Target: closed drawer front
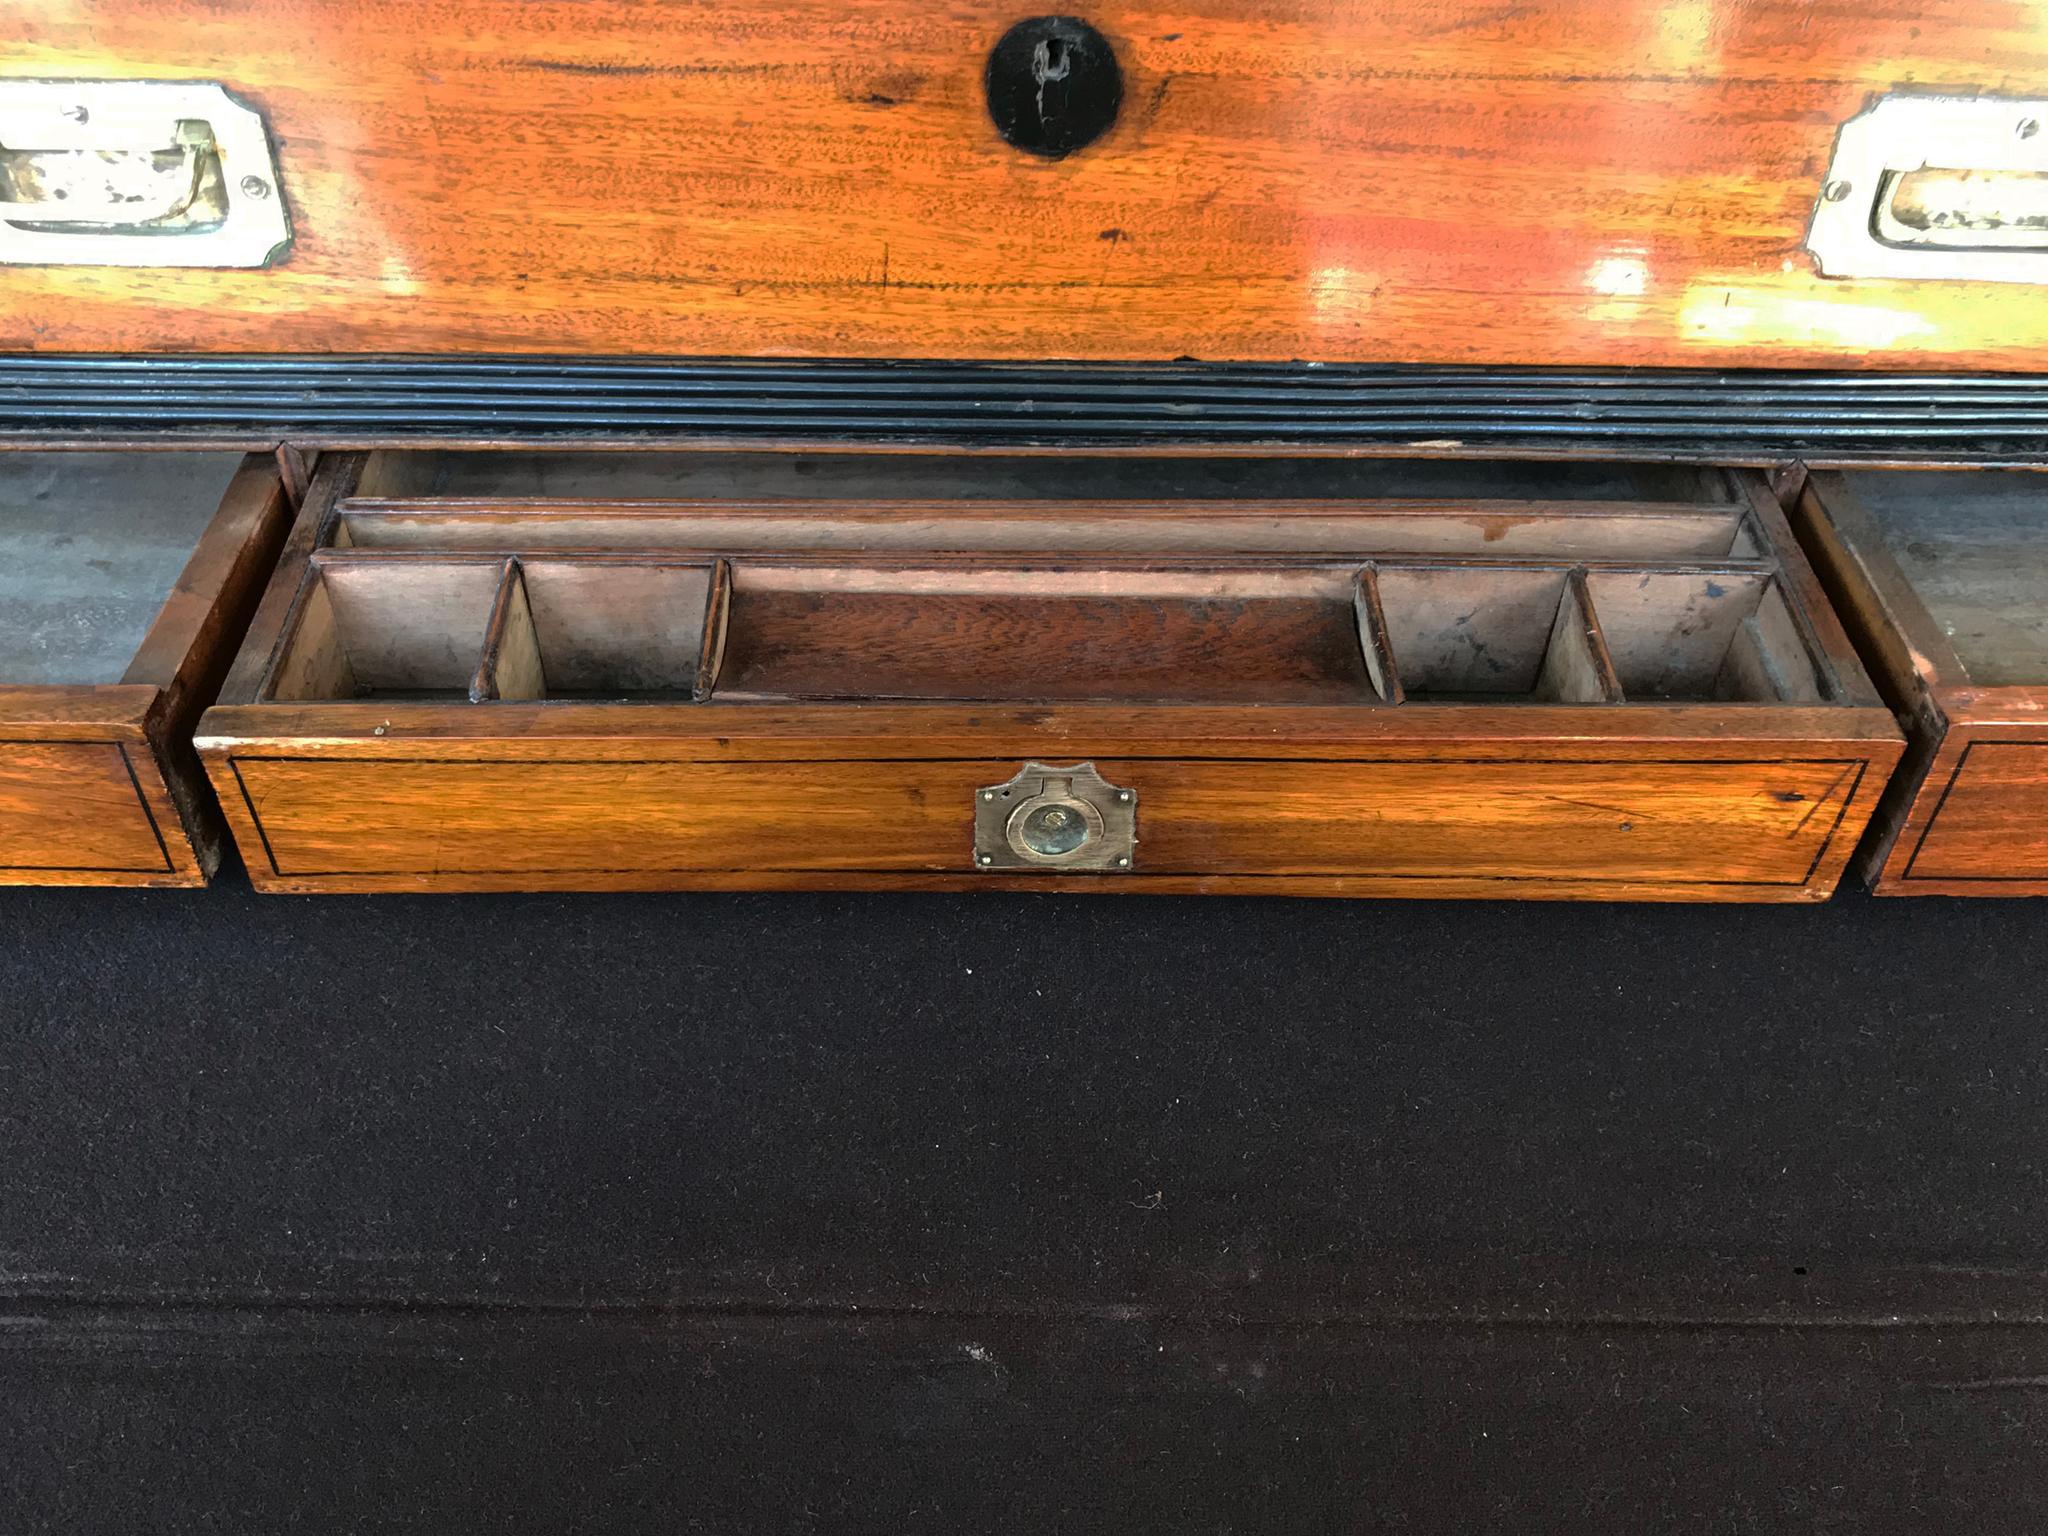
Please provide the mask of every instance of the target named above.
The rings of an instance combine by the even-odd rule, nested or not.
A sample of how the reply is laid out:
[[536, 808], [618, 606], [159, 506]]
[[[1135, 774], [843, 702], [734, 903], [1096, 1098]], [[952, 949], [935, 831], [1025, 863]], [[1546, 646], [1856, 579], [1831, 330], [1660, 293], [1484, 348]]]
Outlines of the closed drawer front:
[[[2026, 283], [1969, 280], [2041, 261], [2023, 200], [1875, 196], [1934, 142], [1952, 171], [2040, 171], [2039, 149], [2013, 131], [2043, 109], [2040, 9], [2022, 0], [1820, 10], [1772, 0], [1698, 7], [1483, 0], [1292, 0], [1283, 6], [1098, 3], [1059, 13], [939, 0], [705, 0], [685, 5], [642, 0], [241, 0], [231, 8], [100, 0], [12, 7], [20, 49], [5, 96], [14, 201], [69, 215], [0, 229], [0, 347], [11, 352], [906, 358], [1206, 358], [1602, 367], [2035, 369], [2048, 339], [2048, 309]], [[1992, 123], [1888, 128], [1874, 164], [1830, 162], [1871, 126], [1872, 101], [1918, 81], [2004, 97]], [[421, 407], [452, 432], [499, 430], [503, 403], [490, 365], [422, 392]], [[55, 203], [67, 151], [122, 179], [125, 208]], [[1304, 373], [1300, 413], [1272, 412], [1274, 430], [1321, 427], [1325, 381]], [[685, 389], [657, 404], [624, 394], [619, 418], [656, 421], [696, 406]], [[1853, 238], [1846, 265], [1822, 241], [1816, 205]], [[943, 431], [944, 412], [911, 395], [901, 407], [917, 429]], [[741, 383], [721, 417], [758, 421], [760, 395]], [[1062, 409], [1032, 386], [1016, 408], [1046, 421]], [[1885, 411], [1852, 393], [1839, 409], [1881, 423]], [[88, 86], [109, 76], [155, 76], [154, 88]], [[836, 417], [845, 399], [821, 390], [811, 410]], [[168, 180], [170, 210], [136, 206]], [[1875, 238], [1887, 214], [1924, 223]]]
[[1931, 774], [1921, 789], [1929, 801], [1902, 867], [1902, 879], [1913, 882], [1970, 882], [1994, 893], [1998, 887], [2039, 886], [2048, 890], [2048, 738], [2020, 741], [1976, 731], [1954, 755], [1951, 772]]
[[721, 497], [598, 494], [555, 472], [549, 496], [475, 492], [461, 477], [512, 472], [388, 455], [323, 471], [224, 703], [203, 721], [201, 744], [260, 884], [306, 890], [699, 884], [1041, 884], [1120, 889], [1214, 888], [1793, 898], [1827, 894], [1899, 745], [1759, 484], [1715, 472], [1660, 494], [1540, 496], [1513, 470], [1436, 497], [1383, 494], [1399, 469], [1353, 471], [1357, 495], [1182, 497], [904, 497], [872, 484], [757, 500], [731, 492], [761, 466], [677, 466], [680, 478], [724, 480]]
[[49, 743], [14, 741], [0, 743], [0, 869], [22, 877], [43, 873], [169, 875], [174, 869], [125, 749], [118, 743]]
[[[1865, 761], [1561, 761], [1199, 762], [1098, 760], [1094, 766], [1112, 783], [1132, 786], [1142, 804], [1131, 879], [1224, 874], [1260, 878], [1302, 876], [1805, 887], [1830, 846], [1867, 770]], [[244, 755], [233, 768], [273, 874], [298, 881], [354, 876], [428, 880], [445, 875], [521, 878], [688, 873], [972, 874], [974, 796], [1018, 771], [1015, 761], [769, 762], [288, 760]]]

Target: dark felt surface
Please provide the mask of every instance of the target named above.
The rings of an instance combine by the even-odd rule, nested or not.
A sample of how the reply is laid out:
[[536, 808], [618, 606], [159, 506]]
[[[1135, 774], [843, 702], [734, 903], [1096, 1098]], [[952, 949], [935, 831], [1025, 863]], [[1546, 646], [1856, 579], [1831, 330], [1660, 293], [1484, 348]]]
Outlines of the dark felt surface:
[[313, 1294], [332, 1297], [1087, 1302], [1231, 1291], [1382, 1297], [1419, 1264], [1439, 1306], [1582, 1268], [1718, 1294], [1728, 1264], [1779, 1275], [1787, 1301], [1893, 1266], [2048, 1271], [2048, 952], [2038, 904], [1847, 899], [1818, 909], [1337, 903], [1261, 900], [846, 897], [260, 898], [233, 884], [203, 894], [0, 892], [0, 991], [11, 1020], [0, 1045], [0, 1281], [17, 1294]]
[[9, 1530], [830, 1531], [2039, 1531], [2048, 1503], [2048, 1037], [2040, 905], [1851, 899], [1811, 909], [820, 896], [257, 899], [235, 880], [206, 894], [0, 892], [0, 1287], [0, 1526]]
[[1046, 1324], [968, 1319], [664, 1316], [646, 1319], [327, 1317], [267, 1313], [226, 1318], [101, 1317], [53, 1322], [35, 1343], [0, 1353], [0, 1492], [40, 1530], [154, 1532], [650, 1533], [1248, 1533], [1810, 1533], [2035, 1536], [2048, 1520], [2048, 1399], [2028, 1383], [2048, 1368], [2040, 1330], [1455, 1328], [1347, 1329], [1231, 1325], [1139, 1316]]

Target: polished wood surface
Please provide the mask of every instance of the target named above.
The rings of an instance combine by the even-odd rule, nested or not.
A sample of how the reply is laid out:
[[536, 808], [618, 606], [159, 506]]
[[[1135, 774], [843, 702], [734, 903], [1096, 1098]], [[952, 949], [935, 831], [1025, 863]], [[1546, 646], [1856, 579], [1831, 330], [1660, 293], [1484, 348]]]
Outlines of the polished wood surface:
[[0, 884], [192, 886], [204, 884], [218, 867], [225, 845], [225, 830], [190, 741], [200, 711], [214, 698], [292, 522], [293, 508], [270, 456], [247, 456], [122, 677], [97, 686], [0, 686]]
[[[1013, 759], [862, 762], [576, 761], [562, 760], [288, 760], [246, 748], [232, 759], [233, 786], [245, 797], [236, 817], [259, 830], [260, 882], [274, 889], [463, 889], [579, 880], [600, 887], [684, 883], [701, 874], [737, 881], [823, 875], [973, 875], [967, 830], [975, 789], [1013, 773]], [[1585, 761], [1187, 762], [1093, 758], [1107, 779], [1137, 788], [1143, 804], [1138, 876], [1103, 878], [1103, 889], [1146, 890], [1163, 878], [1216, 876], [1250, 891], [1277, 877], [1342, 877], [1373, 890], [1462, 879], [1558, 894], [1701, 885], [1703, 894], [1801, 897], [1830, 853], [1868, 766], [1867, 760]]]
[[522, 0], [234, 0], [89, 0], [16, 9], [0, 72], [20, 77], [219, 79], [266, 112], [281, 149], [297, 247], [274, 271], [0, 270], [0, 351], [516, 352], [649, 355], [1376, 360], [1508, 364], [2039, 368], [2048, 336], [2048, 298], [2031, 285], [1821, 279], [1802, 243], [1837, 130], [1876, 94], [1903, 88], [2048, 95], [2048, 0], [1939, 0], [1874, 7], [1851, 0], [1672, 0], [1668, 3], [1284, 0], [1090, 8], [1123, 63], [1124, 111], [1104, 138], [1061, 161], [1021, 153], [998, 138], [983, 101], [982, 66], [995, 40], [1022, 15], [943, 0]]
[[1958, 727], [1927, 779], [1927, 803], [1904, 830], [1900, 879], [1916, 888], [1983, 890], [1988, 886], [2048, 891], [2048, 730], [2039, 725], [1995, 727], [1971, 722]]
[[113, 743], [56, 743], [0, 740], [0, 867], [0, 883], [70, 876], [166, 876], [174, 873], [168, 853], [155, 828], [123, 746]]

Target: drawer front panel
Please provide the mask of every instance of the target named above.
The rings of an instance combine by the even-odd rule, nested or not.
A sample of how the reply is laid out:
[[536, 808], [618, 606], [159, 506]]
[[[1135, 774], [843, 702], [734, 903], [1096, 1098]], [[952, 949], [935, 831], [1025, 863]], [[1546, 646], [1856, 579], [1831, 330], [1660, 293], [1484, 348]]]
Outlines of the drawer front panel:
[[1122, 74], [1121, 109], [1102, 136], [1059, 161], [1004, 142], [984, 80], [991, 52], [1024, 10], [915, 0], [667, 5], [653, 0], [250, 0], [222, 12], [160, 0], [12, 7], [21, 73], [86, 79], [133, 74], [225, 82], [269, 124], [296, 239], [288, 258], [260, 271], [30, 268], [0, 289], [0, 338], [9, 350], [459, 353], [1294, 359], [1703, 366], [1821, 366], [1860, 359], [2026, 369], [2048, 341], [2048, 305], [2014, 284], [1823, 277], [1801, 247], [1841, 126], [1902, 81], [2005, 80], [2026, 92], [2048, 72], [2042, 0], [1824, 9], [1775, 0], [1677, 10], [1594, 0], [1422, 0], [1398, 6], [1315, 0], [1280, 6], [1097, 4], [1080, 13], [1110, 42]]
[[[1102, 774], [1139, 792], [1137, 881], [1148, 875], [1317, 876], [1805, 886], [1818, 867], [1867, 766], [1862, 760], [1467, 761], [1454, 759], [1327, 762], [1098, 760]], [[1014, 760], [772, 762], [363, 760], [249, 757], [232, 761], [238, 789], [276, 876], [296, 880], [408, 877], [457, 885], [466, 877], [770, 871], [889, 875], [972, 874], [973, 794], [1015, 772]]]
[[123, 748], [115, 743], [0, 742], [0, 876], [46, 872], [169, 874], [173, 867]]
[[1946, 784], [1931, 783], [1920, 792], [1939, 796], [1938, 805], [1904, 872], [1910, 881], [1976, 880], [1999, 882], [2048, 882], [2048, 742], [1974, 740], [1967, 744]]

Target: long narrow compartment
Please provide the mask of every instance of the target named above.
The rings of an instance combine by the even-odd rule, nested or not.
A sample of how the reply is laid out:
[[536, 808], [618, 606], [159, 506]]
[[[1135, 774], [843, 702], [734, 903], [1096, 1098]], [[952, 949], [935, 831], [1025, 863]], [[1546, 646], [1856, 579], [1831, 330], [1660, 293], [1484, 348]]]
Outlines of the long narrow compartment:
[[[1291, 500], [1245, 494], [1243, 464], [1157, 465], [1175, 489], [1210, 493], [1169, 502], [1142, 493], [1126, 461], [1064, 466], [1022, 459], [964, 479], [958, 465], [862, 456], [568, 456], [528, 485], [514, 457], [376, 454], [331, 512], [266, 697], [454, 701], [909, 700], [1269, 704], [1591, 704], [1820, 701], [1826, 676], [1782, 591], [1756, 492], [1719, 471], [1626, 471], [1616, 466], [1277, 465], [1271, 481]], [[695, 492], [694, 499], [624, 499], [610, 492]]]
[[1375, 698], [1358, 628], [1352, 568], [1128, 570], [967, 567], [836, 566], [734, 562], [731, 621], [714, 693], [720, 698], [1180, 701], [1224, 703], [1367, 703]]
[[740, 555], [776, 553], [1016, 555], [1361, 558], [1377, 555], [1483, 554], [1496, 558], [1690, 560], [1749, 559], [1764, 552], [1747, 503], [1723, 471], [1664, 466], [1225, 459], [950, 458], [915, 455], [475, 455], [455, 453], [373, 455], [354, 494], [341, 502], [329, 533], [332, 545], [368, 549], [511, 551], [632, 549]]

